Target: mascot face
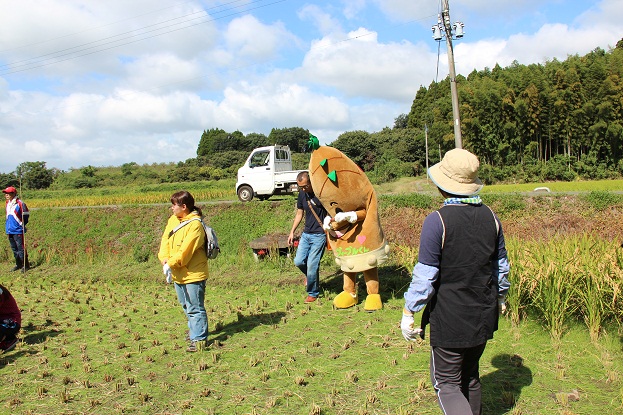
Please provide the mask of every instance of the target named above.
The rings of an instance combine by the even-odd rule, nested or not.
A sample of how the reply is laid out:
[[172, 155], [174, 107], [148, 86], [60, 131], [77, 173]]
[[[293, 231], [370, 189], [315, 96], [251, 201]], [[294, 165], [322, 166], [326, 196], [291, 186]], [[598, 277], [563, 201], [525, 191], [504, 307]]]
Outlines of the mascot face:
[[322, 146], [313, 152], [310, 161], [310, 180], [315, 193], [331, 217], [340, 212], [356, 211], [367, 207], [374, 189], [366, 175], [354, 162], [338, 150], [332, 147]]

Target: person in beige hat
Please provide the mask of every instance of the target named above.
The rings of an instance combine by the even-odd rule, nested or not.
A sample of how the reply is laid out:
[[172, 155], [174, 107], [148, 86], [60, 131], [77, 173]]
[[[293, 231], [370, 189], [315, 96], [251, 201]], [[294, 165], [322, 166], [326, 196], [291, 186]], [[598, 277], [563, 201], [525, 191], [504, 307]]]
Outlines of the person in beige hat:
[[[401, 325], [403, 336], [408, 341], [413, 341], [418, 337], [424, 338], [424, 330], [429, 324], [431, 349], [430, 368], [431, 380], [437, 395], [439, 405], [445, 415], [481, 415], [481, 388], [479, 374], [479, 360], [489, 340], [497, 329], [498, 314], [505, 312], [505, 296], [510, 286], [508, 279], [509, 266], [501, 222], [489, 207], [484, 204], [478, 194], [483, 186], [478, 177], [479, 161], [475, 155], [464, 149], [454, 149], [447, 152], [441, 161], [429, 169], [429, 175], [445, 199], [442, 207], [425, 218], [421, 233], [418, 260], [412, 274], [412, 281], [406, 293]], [[420, 327], [414, 325], [414, 313], [423, 310]]]

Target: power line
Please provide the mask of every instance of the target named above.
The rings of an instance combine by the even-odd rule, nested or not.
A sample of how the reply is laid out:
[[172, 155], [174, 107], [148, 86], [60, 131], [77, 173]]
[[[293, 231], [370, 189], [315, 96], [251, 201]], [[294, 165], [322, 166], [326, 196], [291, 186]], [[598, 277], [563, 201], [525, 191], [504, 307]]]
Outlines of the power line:
[[[243, 10], [212, 18], [162, 32], [163, 30], [191, 22], [195, 20], [204, 19], [206, 15], [189, 19], [176, 23], [135, 34], [132, 33], [151, 27], [156, 26], [193, 15], [199, 13], [205, 13], [205, 10], [203, 10], [138, 29], [105, 38], [73, 47], [10, 64], [0, 65], [0, 68], [5, 67], [12, 67], [4, 71], [0, 71], [0, 76], [12, 74], [42, 67], [82, 57], [138, 42], [192, 27], [241, 14], [250, 11], [270, 6], [287, 1], [288, 0], [277, 0], [269, 3], [247, 8]], [[217, 13], [224, 13], [235, 10], [236, 6], [228, 9], [215, 12]], [[155, 32], [160, 32], [133, 40], [128, 40], [133, 37], [146, 35]], [[129, 34], [131, 35], [120, 39], [112, 40], [105, 42], [104, 41]], [[228, 5], [239, 2], [240, 0], [236, 0], [226, 4]], [[56, 55], [49, 58], [44, 58], [51, 55]], [[251, 2], [256, 3], [263, 0]], [[104, 47], [108, 45], [112, 46]]]
[[[203, 75], [201, 76], [193, 77], [153, 87], [153, 88], [139, 90], [123, 94], [118, 95], [122, 97], [126, 97], [138, 94], [152, 91], [176, 84], [181, 84], [206, 77], [208, 75]], [[338, 44], [351, 41], [378, 33], [378, 31], [369, 31], [369, 32], [352, 36], [326, 44], [313, 46], [310, 50], [322, 49], [337, 45]], [[84, 105], [101, 101], [101, 99], [94, 99], [96, 100], [84, 101], [79, 103], [56, 106], [52, 108], [48, 108], [48, 111]], [[423, 20], [427, 20], [436, 15], [429, 15], [391, 26], [392, 27], [397, 27]], [[258, 62], [254, 63], [251, 63], [247, 65], [241, 65], [231, 69], [240, 69], [254, 66], [264, 62]], [[255, 8], [246, 10], [246, 11], [268, 6], [274, 4], [283, 2], [288, 0], [280, 0], [269, 4], [255, 7]], [[219, 17], [219, 19], [241, 13], [241, 12]], [[148, 38], [133, 41], [127, 43], [132, 43], [147, 39]], [[81, 56], [85, 56], [89, 54], [100, 52], [101, 51], [95, 51]], [[186, 27], [173, 30], [167, 33], [177, 30], [183, 30]], [[105, 49], [107, 50], [122, 45], [118, 45]], [[439, 68], [439, 60], [437, 66], [437, 72]], [[438, 60], [440, 52], [438, 48]], [[74, 59], [72, 57], [64, 60]], [[204, 22], [192, 25], [195, 26]], [[235, 3], [233, 1], [227, 4]], [[46, 66], [45, 64], [40, 66]], [[28, 70], [25, 69], [21, 71]]]
[[[188, 3], [195, 2], [195, 0], [191, 0], [183, 2], [141, 14], [133, 16], [129, 18], [124, 19], [108, 23], [98, 26], [76, 32], [71, 33], [63, 35], [53, 38], [31, 43], [6, 49], [0, 50], [0, 53], [10, 51], [21, 49], [47, 43], [68, 37], [74, 36], [76, 35], [106, 27], [130, 20], [134, 20], [135, 18], [144, 16], [175, 7], [180, 4], [184, 4]], [[242, 0], [235, 0], [240, 1]]]

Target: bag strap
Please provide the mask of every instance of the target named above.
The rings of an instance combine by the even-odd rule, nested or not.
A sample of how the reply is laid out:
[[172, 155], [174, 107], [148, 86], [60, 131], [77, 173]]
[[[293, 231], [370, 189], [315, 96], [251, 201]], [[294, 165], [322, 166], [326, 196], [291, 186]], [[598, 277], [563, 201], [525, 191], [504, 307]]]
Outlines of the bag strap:
[[182, 222], [169, 232], [168, 238], [169, 238], [176, 232], [183, 227], [189, 223], [193, 221], [197, 221], [197, 220], [202, 222], [201, 218], [193, 218], [186, 221]]
[[310, 201], [308, 197], [307, 202], [311, 212], [318, 222], [321, 227], [323, 227], [323, 224], [319, 217], [314, 210]]

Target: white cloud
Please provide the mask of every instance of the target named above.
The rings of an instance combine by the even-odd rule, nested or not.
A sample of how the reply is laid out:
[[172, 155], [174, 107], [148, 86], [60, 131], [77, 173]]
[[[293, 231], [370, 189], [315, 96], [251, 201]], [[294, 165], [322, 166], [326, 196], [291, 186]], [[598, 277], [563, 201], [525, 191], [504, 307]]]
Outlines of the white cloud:
[[342, 33], [341, 25], [340, 21], [324, 11], [319, 7], [315, 5], [306, 5], [300, 9], [298, 15], [301, 20], [306, 21], [311, 21], [314, 26], [324, 35]]
[[314, 92], [307, 87], [295, 84], [277, 83], [265, 83], [261, 85], [251, 85], [245, 82], [226, 88], [224, 98], [218, 107], [219, 122], [230, 130], [239, 129], [244, 132], [267, 131], [274, 127], [278, 128], [298, 126], [305, 128], [321, 128], [331, 125], [347, 126], [349, 121], [348, 107], [337, 99]]
[[242, 16], [244, 17], [233, 19], [228, 26], [224, 36], [228, 49], [243, 57], [260, 60], [264, 60], [272, 58], [277, 54], [282, 47], [296, 40], [294, 36], [287, 31], [283, 23], [279, 22], [269, 25], [263, 24], [256, 17], [249, 15]]
[[[46, 160], [49, 167], [67, 168], [88, 165], [118, 165], [131, 161], [142, 163], [183, 160], [195, 156], [202, 130], [217, 127], [230, 131], [269, 133], [272, 128], [298, 126], [312, 130], [324, 142], [331, 142], [346, 130], [379, 131], [408, 110], [419, 85], [428, 86], [437, 77], [437, 44], [432, 40], [429, 26], [436, 21], [439, 3], [428, 0], [342, 0], [334, 3], [288, 2], [245, 11], [245, 6], [204, 1], [124, 0], [22, 0], [16, 8], [6, 0], [0, 0], [0, 65], [17, 62], [96, 41], [100, 52], [59, 63], [0, 77], [0, 145], [3, 149], [0, 172], [12, 171], [22, 161]], [[562, 0], [518, 1], [451, 0], [452, 21], [459, 17], [466, 23], [466, 37], [454, 43], [457, 72], [465, 74], [498, 64], [508, 66], [514, 59], [523, 64], [538, 62], [615, 45], [621, 36], [619, 24], [623, 17], [623, 1], [604, 0], [587, 5]], [[131, 31], [157, 29], [148, 40], [134, 42]], [[447, 77], [447, 57], [442, 43], [438, 78]], [[116, 39], [121, 34], [127, 44], [102, 51], [104, 42]], [[0, 66], [0, 74], [6, 72], [7, 66]]]
[[378, 42], [377, 34], [362, 28], [348, 34], [349, 41], [334, 43], [329, 38], [324, 38], [314, 43], [303, 61], [303, 69], [308, 79], [321, 84], [329, 85], [349, 96], [363, 96], [404, 102], [412, 99], [415, 91], [424, 80], [431, 80], [434, 76], [434, 66], [427, 64], [435, 58], [424, 45], [414, 45], [407, 42], [383, 44]]

